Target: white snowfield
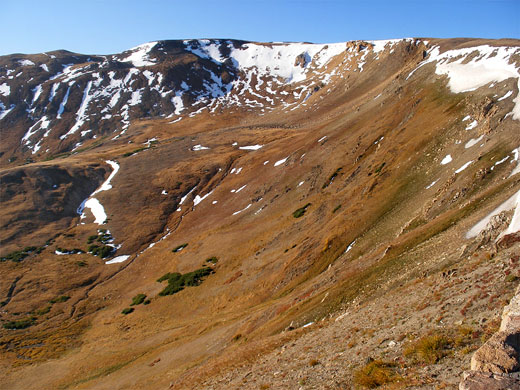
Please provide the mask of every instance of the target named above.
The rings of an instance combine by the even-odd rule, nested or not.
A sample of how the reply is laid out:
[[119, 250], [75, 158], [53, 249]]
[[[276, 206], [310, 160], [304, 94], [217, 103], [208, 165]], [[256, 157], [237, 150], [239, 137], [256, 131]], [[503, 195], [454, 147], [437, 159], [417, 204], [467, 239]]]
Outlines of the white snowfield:
[[[288, 83], [294, 83], [304, 80], [309, 69], [308, 65], [312, 63], [317, 67], [321, 67], [325, 65], [333, 58], [346, 50], [346, 43], [322, 44], [293, 43], [269, 44], [248, 43], [236, 49], [231, 41], [226, 42], [230, 54], [225, 58], [221, 56], [220, 47], [223, 42], [204, 40], [184, 41], [186, 48], [201, 58], [211, 59], [219, 64], [230, 58], [239, 69], [244, 70], [255, 68], [259, 75], [267, 75], [281, 78]], [[296, 62], [297, 57], [301, 58], [300, 62]]]
[[[167, 98], [172, 104], [171, 112], [162, 115], [173, 120], [169, 123], [176, 123], [184, 117], [191, 117], [206, 111], [213, 113], [219, 108], [244, 107], [259, 109], [263, 114], [280, 106], [286, 112], [305, 107], [309, 102], [317, 81], [325, 85], [352, 72], [362, 72], [366, 62], [371, 59], [379, 59], [384, 53], [391, 55], [400, 42], [417, 43], [421, 41], [408, 38], [391, 40], [370, 41], [364, 46], [358, 41], [356, 46], [346, 42], [327, 44], [293, 43], [249, 43], [241, 45], [221, 40], [187, 40], [183, 42], [185, 49], [200, 57], [222, 65], [230, 63], [235, 66], [241, 76], [226, 84], [219, 75], [203, 66], [205, 76], [202, 87], [193, 87], [188, 79], [182, 81], [179, 87], [164, 82], [168, 79], [155, 68], [146, 68], [158, 64], [151, 52], [164, 50], [159, 42], [151, 42], [140, 45], [113, 57], [105, 56], [105, 61], [99, 63], [97, 68], [86, 64], [64, 64], [61, 72], [53, 74], [42, 67], [37, 68], [48, 74], [48, 81], [34, 88], [28, 115], [33, 126], [45, 115], [50, 123], [47, 127], [32, 127], [23, 141], [35, 153], [46, 143], [41, 134], [48, 134], [66, 111], [74, 113], [75, 121], [59, 137], [63, 140], [81, 130], [85, 138], [96, 136], [88, 133], [90, 115], [102, 108], [98, 121], [103, 127], [103, 121], [118, 119], [119, 125], [114, 126], [114, 132], [124, 133], [129, 127], [135, 107], [141, 103], [148, 92]], [[482, 46], [440, 52], [440, 47], [434, 46], [429, 49], [427, 59], [421, 62], [409, 77], [418, 69], [429, 63], [433, 63], [437, 74], [447, 76], [450, 89], [456, 93], [470, 91], [488, 84], [514, 78], [520, 87], [520, 75], [517, 57], [520, 53], [520, 48]], [[513, 119], [520, 120], [520, 95], [515, 88], [503, 94], [498, 101], [509, 99], [514, 103], [511, 115]], [[36, 109], [55, 99], [58, 93], [62, 95], [66, 91], [56, 114]], [[108, 76], [101, 76], [114, 60], [130, 64], [128, 69], [108, 72]], [[0, 122], [16, 107], [0, 101]], [[0, 97], [7, 97], [14, 91], [4, 81], [0, 86]], [[74, 98], [74, 107], [70, 101], [69, 94], [83, 92], [82, 100]], [[240, 146], [241, 150], [257, 150], [261, 145]], [[479, 124], [474, 120], [466, 127], [469, 131]], [[22, 60], [21, 64], [27, 66], [36, 65], [28, 60]], [[292, 93], [285, 91], [287, 84], [291, 85]], [[188, 94], [194, 102], [187, 106]], [[85, 76], [91, 77], [85, 81], [79, 81]], [[146, 83], [136, 82], [140, 77]]]
[[[448, 85], [451, 91], [455, 93], [461, 93], [475, 90], [492, 82], [500, 82], [510, 78], [516, 79], [519, 91], [520, 89], [520, 66], [514, 62], [514, 56], [520, 55], [520, 48], [516, 47], [495, 47], [487, 45], [460, 49], [450, 50], [440, 53], [440, 46], [435, 46], [428, 50], [428, 58], [421, 63], [416, 69], [409, 74], [408, 78], [418, 69], [429, 63], [436, 63], [436, 74], [441, 75], [447, 75], [449, 80]], [[513, 119], [520, 120], [520, 93], [517, 92], [517, 97], [512, 101], [515, 103], [512, 113]], [[505, 99], [513, 95], [509, 94], [503, 97]], [[467, 59], [472, 56], [470, 60]]]

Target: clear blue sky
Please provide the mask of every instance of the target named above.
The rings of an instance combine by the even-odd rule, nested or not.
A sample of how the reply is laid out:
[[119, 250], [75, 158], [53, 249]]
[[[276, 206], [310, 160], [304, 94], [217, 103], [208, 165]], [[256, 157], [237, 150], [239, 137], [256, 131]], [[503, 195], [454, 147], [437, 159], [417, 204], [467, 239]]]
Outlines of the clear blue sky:
[[0, 55], [14, 53], [33, 53], [61, 49], [87, 54], [107, 54], [119, 52], [145, 42], [163, 39], [208, 38], [230, 38], [259, 41], [305, 41], [322, 43], [364, 39], [383, 39], [409, 37], [445, 37], [520, 38], [520, 0], [322, 0], [136, 0], [1, 0]]

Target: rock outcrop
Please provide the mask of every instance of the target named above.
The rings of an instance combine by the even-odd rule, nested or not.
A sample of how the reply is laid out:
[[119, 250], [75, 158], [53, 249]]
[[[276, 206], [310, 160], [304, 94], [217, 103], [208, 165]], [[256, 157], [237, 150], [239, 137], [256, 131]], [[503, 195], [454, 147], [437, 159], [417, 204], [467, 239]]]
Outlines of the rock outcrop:
[[520, 389], [520, 285], [509, 305], [504, 308], [501, 324], [498, 332], [493, 335], [483, 346], [476, 351], [471, 360], [471, 370], [464, 373], [462, 381], [459, 386], [459, 390], [491, 390]]

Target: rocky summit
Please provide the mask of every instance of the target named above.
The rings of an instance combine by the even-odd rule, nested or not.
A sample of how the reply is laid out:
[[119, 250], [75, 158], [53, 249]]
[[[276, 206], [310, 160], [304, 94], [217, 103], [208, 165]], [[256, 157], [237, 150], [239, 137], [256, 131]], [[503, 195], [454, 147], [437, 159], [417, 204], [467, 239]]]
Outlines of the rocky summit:
[[410, 39], [329, 43], [264, 43], [219, 39], [150, 42], [114, 55], [84, 55], [64, 51], [0, 56], [0, 389], [458, 389], [520, 389], [520, 326], [518, 313], [520, 261], [520, 40]]

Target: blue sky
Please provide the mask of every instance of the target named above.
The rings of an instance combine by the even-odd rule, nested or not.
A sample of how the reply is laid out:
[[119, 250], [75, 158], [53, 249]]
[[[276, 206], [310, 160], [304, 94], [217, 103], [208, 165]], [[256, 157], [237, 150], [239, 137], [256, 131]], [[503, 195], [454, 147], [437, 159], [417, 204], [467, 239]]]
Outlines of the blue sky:
[[172, 0], [2, 0], [2, 13], [0, 55], [14, 53], [33, 53], [61, 49], [87, 54], [106, 54], [119, 52], [145, 42], [163, 39], [208, 38], [230, 38], [259, 41], [304, 41], [324, 43], [364, 39], [384, 39], [408, 37], [447, 37], [520, 38], [520, 0], [360, 0], [356, 1], [342, 0]]

